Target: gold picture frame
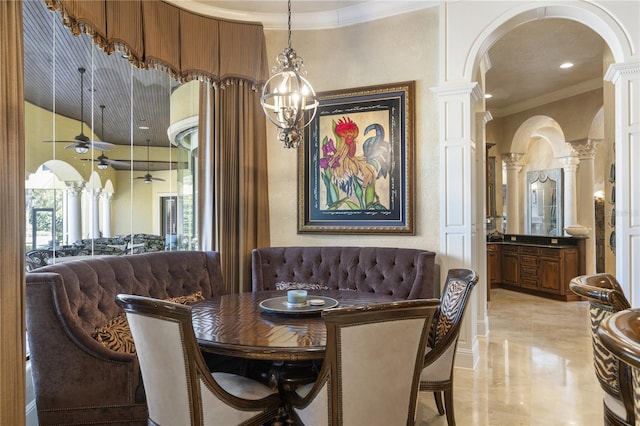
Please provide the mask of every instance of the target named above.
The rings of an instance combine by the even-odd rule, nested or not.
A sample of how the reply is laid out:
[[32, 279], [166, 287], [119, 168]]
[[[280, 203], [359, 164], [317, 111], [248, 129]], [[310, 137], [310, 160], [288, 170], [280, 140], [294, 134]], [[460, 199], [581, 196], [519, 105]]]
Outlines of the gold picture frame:
[[307, 233], [414, 234], [414, 202], [413, 198], [414, 148], [414, 103], [415, 81], [317, 93], [319, 104], [316, 114], [305, 129], [304, 140], [299, 152], [298, 211], [298, 233]]

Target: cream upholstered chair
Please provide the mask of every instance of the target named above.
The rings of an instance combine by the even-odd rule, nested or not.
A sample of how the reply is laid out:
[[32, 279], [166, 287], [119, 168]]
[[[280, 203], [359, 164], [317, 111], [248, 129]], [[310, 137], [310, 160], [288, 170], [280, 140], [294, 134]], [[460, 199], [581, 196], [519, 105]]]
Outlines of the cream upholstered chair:
[[[455, 426], [455, 421], [453, 399], [453, 369], [457, 344], [463, 315], [472, 291], [478, 280], [478, 276], [475, 271], [467, 269], [450, 269], [442, 292], [441, 301], [432, 324], [420, 379], [420, 391], [433, 391], [438, 411], [441, 416], [446, 412], [448, 425]], [[442, 398], [444, 392], [444, 407]]]
[[630, 305], [620, 285], [613, 275], [605, 273], [584, 275], [573, 278], [570, 283], [571, 290], [578, 295], [588, 300], [594, 364], [596, 376], [604, 392], [603, 404], [604, 408], [604, 424], [609, 425], [626, 425], [634, 423], [633, 400], [629, 366], [619, 362], [603, 344], [598, 334], [598, 329], [602, 321], [614, 313], [630, 308]]
[[125, 310], [135, 344], [145, 388], [149, 413], [149, 425], [237, 425], [262, 424], [276, 417], [281, 404], [279, 395], [266, 386], [247, 378], [227, 373], [209, 373], [196, 340], [191, 322], [191, 307], [146, 297], [119, 294], [116, 301]]
[[631, 371], [634, 408], [635, 426], [640, 426], [640, 309], [627, 309], [611, 315], [603, 319], [598, 329], [598, 334], [603, 345], [620, 361], [628, 365]]
[[288, 410], [296, 422], [307, 425], [413, 425], [415, 421], [416, 403], [419, 375], [429, 327], [438, 302], [437, 298], [414, 300], [355, 307], [329, 309], [322, 312], [327, 330], [327, 338], [325, 358], [316, 382], [302, 386], [286, 394]]

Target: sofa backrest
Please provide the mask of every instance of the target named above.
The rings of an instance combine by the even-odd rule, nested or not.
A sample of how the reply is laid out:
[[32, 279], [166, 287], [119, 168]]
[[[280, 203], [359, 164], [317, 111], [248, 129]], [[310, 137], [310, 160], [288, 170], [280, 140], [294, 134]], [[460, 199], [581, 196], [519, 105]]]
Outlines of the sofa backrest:
[[252, 254], [252, 287], [254, 291], [265, 290], [275, 290], [278, 283], [301, 283], [326, 286], [330, 289], [353, 290], [386, 294], [405, 299], [427, 298], [436, 297], [437, 293], [434, 284], [434, 274], [435, 252], [416, 249], [383, 247], [332, 247], [272, 247], [253, 249]]
[[120, 293], [133, 294], [163, 299], [201, 292], [203, 297], [208, 298], [224, 293], [224, 289], [220, 267], [218, 252], [180, 251], [157, 252], [126, 256], [115, 256], [69, 261], [40, 268], [27, 274], [27, 285], [46, 282], [51, 285], [59, 314], [67, 327], [78, 332], [92, 333], [96, 327], [104, 324], [122, 312], [121, 308], [115, 302], [116, 295]]

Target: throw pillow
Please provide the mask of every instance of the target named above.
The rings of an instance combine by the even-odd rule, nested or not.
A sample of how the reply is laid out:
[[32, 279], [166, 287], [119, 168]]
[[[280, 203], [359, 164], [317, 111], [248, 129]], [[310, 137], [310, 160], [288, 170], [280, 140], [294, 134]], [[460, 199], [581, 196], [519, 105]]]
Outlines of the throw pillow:
[[275, 283], [276, 290], [291, 290], [295, 289], [312, 290], [328, 290], [328, 286], [316, 283], [287, 282], [281, 282], [283, 281]]
[[[91, 336], [106, 347], [114, 351], [135, 354], [135, 347], [129, 326], [124, 313], [117, 316], [95, 330]], [[166, 301], [182, 304], [188, 304], [204, 299], [202, 292], [198, 292], [188, 295], [175, 297], [166, 299]]]

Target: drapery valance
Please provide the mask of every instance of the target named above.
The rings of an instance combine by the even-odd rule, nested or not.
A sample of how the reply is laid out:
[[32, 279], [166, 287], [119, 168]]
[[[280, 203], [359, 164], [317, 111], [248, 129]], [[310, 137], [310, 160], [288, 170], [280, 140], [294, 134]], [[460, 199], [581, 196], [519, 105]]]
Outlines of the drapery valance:
[[160, 0], [45, 0], [48, 7], [61, 12], [65, 23], [74, 34], [87, 33], [108, 54], [118, 51], [127, 54], [131, 63], [137, 67], [162, 69], [178, 81], [198, 79], [203, 81], [220, 82], [231, 79], [240, 79], [249, 81], [256, 85], [264, 83], [268, 77], [268, 64], [262, 24], [231, 21], [196, 14]]

